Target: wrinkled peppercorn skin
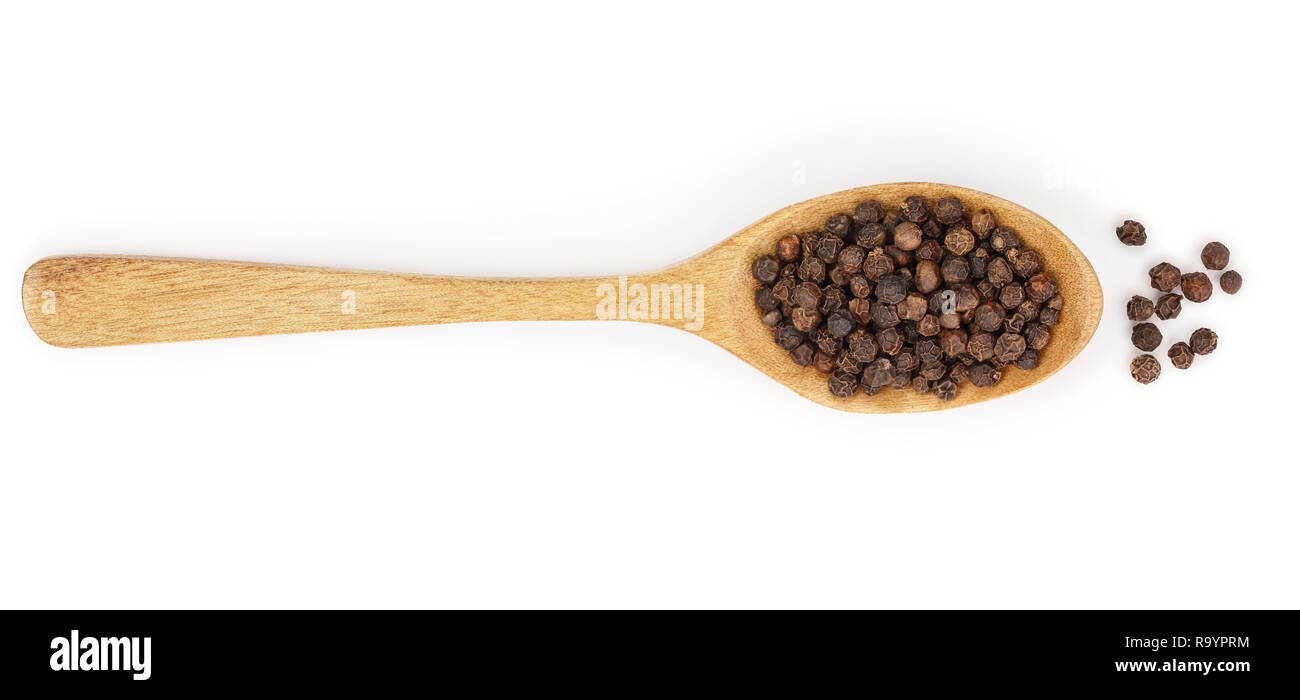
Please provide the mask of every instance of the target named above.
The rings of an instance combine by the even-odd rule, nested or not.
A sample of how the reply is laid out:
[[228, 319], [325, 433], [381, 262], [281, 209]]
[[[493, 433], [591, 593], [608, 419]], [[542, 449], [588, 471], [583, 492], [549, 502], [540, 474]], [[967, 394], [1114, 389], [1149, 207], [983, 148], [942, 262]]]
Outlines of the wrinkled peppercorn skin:
[[1130, 368], [1131, 376], [1137, 381], [1142, 384], [1149, 384], [1157, 379], [1160, 374], [1160, 365], [1158, 360], [1154, 356], [1147, 354], [1136, 357], [1131, 363]]

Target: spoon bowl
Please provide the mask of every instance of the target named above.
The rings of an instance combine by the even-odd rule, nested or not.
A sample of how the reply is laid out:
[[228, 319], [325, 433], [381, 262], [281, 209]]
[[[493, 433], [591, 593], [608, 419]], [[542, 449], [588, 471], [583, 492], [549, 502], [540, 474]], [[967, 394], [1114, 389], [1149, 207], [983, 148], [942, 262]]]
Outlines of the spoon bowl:
[[[778, 210], [695, 257], [656, 272], [620, 277], [535, 279], [450, 277], [236, 262], [129, 256], [75, 256], [44, 258], [27, 270], [21, 292], [29, 325], [45, 342], [62, 347], [87, 347], [439, 323], [514, 320], [632, 320], [681, 328], [713, 342], [804, 397], [835, 409], [865, 413], [890, 413], [941, 410], [1001, 397], [1045, 380], [1076, 356], [1092, 336], [1100, 317], [1103, 297], [1098, 279], [1083, 253], [1055, 226], [1022, 206], [978, 191], [934, 183], [897, 183], [863, 187], [822, 196]], [[753, 259], [771, 252], [780, 237], [820, 229], [831, 214], [852, 212], [858, 202], [874, 199], [891, 208], [913, 194], [932, 202], [943, 196], [957, 196], [969, 210], [988, 208], [1043, 258], [1044, 268], [1055, 276], [1064, 304], [1050, 344], [1039, 352], [1039, 367], [1033, 371], [1007, 370], [998, 384], [987, 388], [963, 387], [951, 402], [907, 389], [841, 399], [829, 394], [826, 376], [810, 367], [799, 367], [773, 342], [771, 329], [762, 324], [753, 300], [758, 284], [749, 273]]]

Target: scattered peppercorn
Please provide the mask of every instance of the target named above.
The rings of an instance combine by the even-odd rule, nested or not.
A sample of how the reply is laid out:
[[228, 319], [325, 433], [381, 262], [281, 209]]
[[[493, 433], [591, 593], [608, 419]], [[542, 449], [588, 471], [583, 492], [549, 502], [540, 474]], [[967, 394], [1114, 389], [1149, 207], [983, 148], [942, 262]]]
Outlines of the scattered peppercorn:
[[1154, 305], [1148, 298], [1138, 295], [1134, 295], [1128, 302], [1126, 309], [1128, 319], [1132, 321], [1145, 321], [1150, 318], [1154, 311]]
[[1217, 334], [1213, 331], [1207, 328], [1200, 328], [1192, 333], [1190, 339], [1190, 346], [1195, 353], [1199, 355], [1207, 355], [1213, 352], [1217, 347]]
[[1149, 274], [1151, 282], [1151, 287], [1165, 293], [1172, 292], [1179, 284], [1182, 276], [1180, 270], [1175, 266], [1167, 262], [1163, 262], [1150, 269]]
[[1132, 377], [1141, 384], [1148, 384], [1156, 380], [1160, 374], [1160, 365], [1158, 359], [1148, 353], [1137, 357], [1131, 362], [1130, 369]]
[[[980, 388], [996, 385], [1006, 369], [1031, 370], [1039, 365], [1038, 351], [1048, 344], [1064, 304], [1053, 276], [1044, 270], [1041, 255], [1024, 245], [1014, 229], [998, 225], [994, 212], [982, 208], [968, 215], [959, 198], [945, 197], [933, 202], [912, 195], [898, 208], [888, 210], [875, 200], [859, 203], [850, 214], [836, 213], [827, 218], [821, 230], [785, 235], [777, 241], [774, 253], [753, 260], [754, 302], [764, 325], [772, 328], [773, 338], [795, 364], [826, 374], [828, 391], [836, 397], [873, 396], [888, 388], [913, 390], [950, 401], [964, 382]], [[1143, 319], [1152, 314], [1150, 301]]]
[[1199, 271], [1181, 275], [1181, 282], [1182, 292], [1186, 300], [1197, 303], [1206, 301], [1212, 296], [1213, 286], [1208, 276], [1204, 273]]
[[1168, 351], [1168, 356], [1172, 364], [1178, 369], [1188, 369], [1191, 365], [1194, 358], [1194, 354], [1192, 349], [1186, 342], [1178, 342], [1171, 346]]
[[1181, 311], [1181, 304], [1182, 296], [1175, 293], [1169, 293], [1161, 296], [1157, 301], [1155, 307], [1155, 312], [1160, 320], [1166, 320], [1177, 318]]
[[1220, 287], [1224, 292], [1231, 295], [1236, 293], [1240, 290], [1242, 282], [1241, 275], [1234, 270], [1229, 270], [1222, 273], [1219, 279]]
[[1145, 322], [1134, 325], [1131, 337], [1132, 344], [1139, 349], [1147, 352], [1155, 350], [1162, 342], [1163, 336], [1157, 327], [1153, 323]]
[[1116, 228], [1116, 232], [1117, 236], [1122, 243], [1129, 246], [1140, 246], [1145, 244], [1146, 240], [1146, 235], [1144, 226], [1139, 222], [1131, 220], [1125, 220], [1122, 225]]
[[1229, 260], [1229, 249], [1223, 244], [1217, 241], [1206, 244], [1201, 253], [1201, 259], [1205, 267], [1210, 270], [1222, 270], [1226, 268]]

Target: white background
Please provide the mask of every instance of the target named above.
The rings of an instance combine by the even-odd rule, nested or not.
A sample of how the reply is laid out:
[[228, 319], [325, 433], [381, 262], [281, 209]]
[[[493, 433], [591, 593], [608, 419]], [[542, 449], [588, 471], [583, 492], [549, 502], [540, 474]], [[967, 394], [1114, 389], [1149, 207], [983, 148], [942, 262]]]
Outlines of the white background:
[[[18, 607], [645, 607], [1295, 607], [1299, 602], [1292, 309], [1297, 202], [1294, 18], [1252, 4], [1156, 9], [1132, 2], [1062, 9], [1051, 3], [626, 4], [223, 2], [4, 2], [0, 11], [0, 256], [12, 296], [0, 315], [4, 373], [0, 483], [0, 605]], [[644, 271], [690, 256], [781, 206], [846, 187], [903, 180], [936, 180], [981, 189], [1027, 205], [1066, 230], [1092, 260], [1105, 288], [1107, 309], [1091, 346], [1051, 381], [1002, 400], [937, 414], [861, 417], [809, 403], [718, 348], [680, 331], [628, 323], [474, 324], [82, 350], [47, 347], [28, 330], [17, 295], [24, 268], [48, 254], [133, 253], [475, 275], [578, 275]], [[1161, 326], [1175, 340], [1204, 325], [1220, 332], [1219, 351], [1144, 388], [1131, 381], [1125, 299], [1147, 289], [1145, 269], [1164, 258], [1193, 269], [1203, 242], [1224, 240], [1246, 284]], [[1148, 247], [1123, 248], [1112, 231], [1126, 217], [1147, 223]]]

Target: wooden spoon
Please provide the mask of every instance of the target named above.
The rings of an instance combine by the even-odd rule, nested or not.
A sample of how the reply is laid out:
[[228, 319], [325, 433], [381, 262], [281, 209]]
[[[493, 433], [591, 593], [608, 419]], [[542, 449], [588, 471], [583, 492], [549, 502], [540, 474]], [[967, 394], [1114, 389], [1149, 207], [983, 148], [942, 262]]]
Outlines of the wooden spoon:
[[[1014, 203], [973, 190], [934, 183], [893, 183], [847, 190], [789, 206], [753, 224], [700, 255], [660, 271], [623, 277], [532, 279], [461, 278], [246, 263], [127, 256], [50, 257], [34, 264], [25, 275], [22, 292], [26, 317], [38, 336], [53, 346], [86, 347], [316, 331], [496, 320], [640, 320], [688, 330], [718, 345], [807, 398], [835, 409], [866, 413], [916, 412], [951, 408], [1004, 396], [1049, 378], [1082, 350], [1098, 325], [1103, 301], [1099, 281], [1086, 257], [1062, 232], [1038, 215]], [[826, 377], [812, 368], [799, 367], [773, 342], [771, 330], [762, 324], [752, 298], [758, 284], [749, 273], [755, 257], [770, 253], [780, 236], [820, 229], [829, 215], [852, 211], [858, 202], [873, 199], [895, 208], [909, 195], [919, 195], [931, 202], [942, 196], [958, 196], [969, 212], [985, 206], [1043, 257], [1045, 269], [1055, 276], [1066, 304], [1035, 371], [1006, 370], [997, 386], [982, 389], [964, 384], [952, 402], [906, 389], [840, 399], [829, 394]]]

